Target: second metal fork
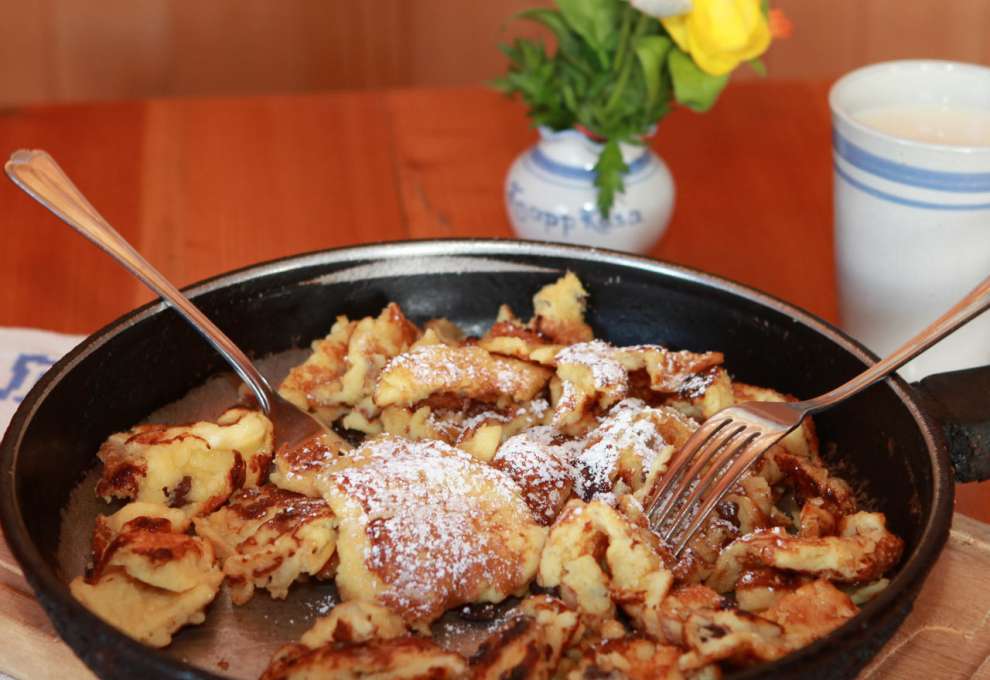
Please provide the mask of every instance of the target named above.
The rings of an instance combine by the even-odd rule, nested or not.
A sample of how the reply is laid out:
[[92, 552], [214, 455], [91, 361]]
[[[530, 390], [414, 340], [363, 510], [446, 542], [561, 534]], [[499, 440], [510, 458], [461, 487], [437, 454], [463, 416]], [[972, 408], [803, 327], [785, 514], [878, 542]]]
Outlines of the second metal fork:
[[809, 400], [797, 402], [749, 402], [724, 409], [705, 421], [680, 450], [674, 454], [665, 473], [651, 492], [647, 512], [651, 528], [673, 547], [675, 556], [680, 554], [705, 523], [722, 499], [767, 450], [800, 425], [805, 417], [824, 410], [858, 393], [882, 379], [990, 307], [990, 276], [952, 308], [890, 355], [844, 384], [827, 393]]

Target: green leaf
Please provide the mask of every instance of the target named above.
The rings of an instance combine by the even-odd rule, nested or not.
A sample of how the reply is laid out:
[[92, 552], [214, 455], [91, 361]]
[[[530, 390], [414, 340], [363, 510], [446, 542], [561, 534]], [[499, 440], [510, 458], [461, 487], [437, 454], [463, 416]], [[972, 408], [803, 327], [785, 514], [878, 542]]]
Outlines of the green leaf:
[[600, 214], [607, 219], [613, 204], [616, 192], [624, 192], [623, 174], [629, 170], [622, 157], [618, 141], [610, 138], [605, 145], [594, 168], [595, 176], [595, 185], [598, 189], [597, 204]]
[[562, 93], [563, 99], [568, 108], [575, 111], [579, 106], [577, 96], [573, 86], [569, 83], [564, 83], [562, 87]]
[[669, 37], [657, 35], [640, 37], [633, 46], [642, 69], [648, 100], [651, 106], [658, 102], [662, 86], [663, 64], [673, 44]]
[[549, 29], [556, 39], [558, 53], [564, 57], [562, 64], [569, 64], [589, 76], [598, 66], [598, 58], [590, 47], [586, 45], [578, 34], [573, 31], [559, 11], [545, 8], [538, 8], [520, 12], [517, 17], [535, 22]]
[[520, 12], [517, 17], [538, 23], [549, 29], [554, 35], [557, 40], [559, 48], [569, 51], [577, 51], [577, 38], [561, 14], [554, 10], [546, 8], [537, 8]]
[[557, 0], [557, 4], [564, 18], [572, 29], [583, 38], [598, 56], [602, 66], [609, 66], [608, 50], [614, 47], [618, 40], [620, 4], [619, 0]]
[[686, 107], [699, 112], [707, 111], [714, 103], [728, 82], [729, 74], [718, 76], [711, 75], [699, 68], [688, 54], [675, 47], [670, 53], [668, 62], [676, 100]]
[[519, 95], [528, 106], [528, 113], [536, 125], [547, 125], [556, 129], [570, 127], [576, 118], [565, 102], [559, 85], [562, 72], [559, 68], [560, 62], [547, 54], [543, 44], [539, 41], [516, 39], [508, 46], [501, 46], [511, 62], [507, 74], [492, 83], [495, 88], [504, 93], [511, 95]]
[[508, 78], [504, 76], [500, 76], [488, 82], [489, 86], [499, 92], [507, 94], [511, 94], [514, 90], [513, 86]]
[[765, 63], [759, 58], [754, 58], [750, 60], [749, 59], [748, 63], [755, 73], [762, 77], [766, 77], [767, 73], [767, 69]]

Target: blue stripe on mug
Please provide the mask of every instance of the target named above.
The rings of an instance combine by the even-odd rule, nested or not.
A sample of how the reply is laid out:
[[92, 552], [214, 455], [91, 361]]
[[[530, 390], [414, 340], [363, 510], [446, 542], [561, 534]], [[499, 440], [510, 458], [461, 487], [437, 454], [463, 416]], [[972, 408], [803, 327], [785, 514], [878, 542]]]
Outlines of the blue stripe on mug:
[[926, 189], [950, 192], [969, 193], [990, 192], [990, 173], [965, 173], [936, 171], [898, 163], [873, 154], [850, 142], [841, 135], [837, 130], [833, 129], [833, 145], [837, 154], [852, 166], [887, 180]]
[[[530, 152], [530, 158], [535, 165], [546, 172], [565, 178], [584, 181], [593, 181], [596, 173], [582, 167], [563, 164], [550, 158], [540, 150], [538, 146]], [[644, 150], [644, 153], [629, 164], [626, 176], [632, 175], [646, 167], [650, 161], [649, 152]]]
[[837, 175], [852, 186], [878, 199], [909, 207], [933, 210], [960, 211], [990, 210], [990, 203], [974, 204], [945, 204], [920, 201], [897, 196], [871, 187], [851, 177], [840, 167], [838, 163], [834, 163], [834, 168]]

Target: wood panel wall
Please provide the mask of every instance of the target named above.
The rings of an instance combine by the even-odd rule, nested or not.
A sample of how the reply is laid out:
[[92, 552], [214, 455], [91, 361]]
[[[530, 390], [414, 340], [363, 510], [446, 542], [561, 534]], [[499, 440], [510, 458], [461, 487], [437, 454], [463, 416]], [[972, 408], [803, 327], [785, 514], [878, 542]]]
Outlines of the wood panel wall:
[[[514, 11], [549, 0], [0, 0], [0, 106], [27, 102], [218, 94], [256, 94], [350, 88], [455, 85], [481, 82], [499, 73], [505, 64], [495, 44], [522, 29], [515, 24], [505, 27]], [[825, 78], [866, 63], [901, 57], [939, 57], [990, 64], [990, 0], [773, 0], [795, 21], [795, 36], [774, 46], [767, 58], [771, 78]]]

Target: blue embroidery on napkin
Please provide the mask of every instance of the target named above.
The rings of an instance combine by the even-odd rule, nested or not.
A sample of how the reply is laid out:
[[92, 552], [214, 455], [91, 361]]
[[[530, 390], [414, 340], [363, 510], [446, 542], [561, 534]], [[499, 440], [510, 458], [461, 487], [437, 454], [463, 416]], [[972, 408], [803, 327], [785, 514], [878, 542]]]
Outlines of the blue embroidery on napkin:
[[22, 401], [24, 394], [14, 394], [19, 391], [26, 393], [30, 388], [45, 371], [38, 371], [33, 381], [28, 380], [32, 373], [30, 369], [32, 364], [46, 369], [55, 363], [55, 359], [43, 354], [23, 354], [18, 355], [11, 367], [11, 375], [7, 385], [0, 388], [0, 401], [10, 400], [17, 404]]

